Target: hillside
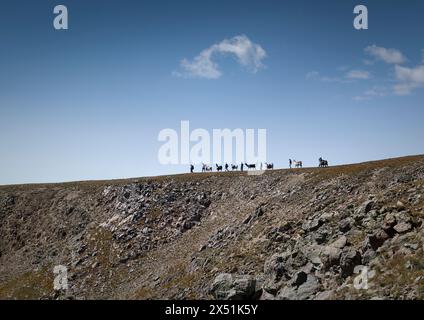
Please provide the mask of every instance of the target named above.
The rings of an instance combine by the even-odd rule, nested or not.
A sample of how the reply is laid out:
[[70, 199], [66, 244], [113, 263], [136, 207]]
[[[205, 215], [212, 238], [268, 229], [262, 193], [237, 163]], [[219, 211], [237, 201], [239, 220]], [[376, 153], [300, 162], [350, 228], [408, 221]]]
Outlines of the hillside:
[[[227, 299], [424, 299], [424, 156], [413, 156], [344, 166], [270, 171], [254, 177], [241, 172], [191, 174], [138, 179], [38, 185], [0, 186], [0, 299], [159, 299], [163, 298], [192, 299], [222, 298]], [[53, 267], [61, 264], [68, 268], [69, 289], [65, 292], [54, 292], [53, 287]], [[354, 268], [359, 265], [368, 266], [368, 290], [354, 289]]]

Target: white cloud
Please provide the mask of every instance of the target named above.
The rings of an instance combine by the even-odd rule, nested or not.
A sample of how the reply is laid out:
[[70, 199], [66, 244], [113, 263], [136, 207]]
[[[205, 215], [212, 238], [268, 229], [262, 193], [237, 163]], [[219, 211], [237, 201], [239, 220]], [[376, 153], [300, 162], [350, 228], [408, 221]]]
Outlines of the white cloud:
[[365, 52], [375, 57], [376, 59], [381, 60], [387, 63], [392, 64], [400, 64], [406, 61], [406, 59], [402, 53], [399, 50], [395, 49], [388, 49], [383, 47], [379, 47], [375, 45], [373, 45], [366, 48], [365, 47]]
[[[386, 62], [390, 71], [388, 74], [393, 75], [388, 78], [379, 77], [368, 71], [359, 69], [346, 69], [346, 67], [337, 67], [338, 73], [332, 77], [325, 76], [316, 71], [313, 71], [306, 74], [306, 79], [330, 83], [353, 84], [361, 80], [367, 80], [375, 86], [353, 97], [354, 100], [360, 101], [369, 100], [380, 97], [384, 97], [394, 95], [409, 95], [415, 90], [424, 89], [424, 49], [421, 50], [422, 59], [416, 67], [407, 67], [401, 64], [407, 61], [404, 55], [397, 49], [389, 49], [373, 45], [365, 48], [364, 51], [372, 56], [377, 60]], [[371, 65], [375, 62], [368, 60], [361, 60], [365, 65]], [[388, 82], [394, 83], [394, 85], [388, 86]]]
[[212, 53], [210, 49], [208, 49], [203, 51], [196, 57], [192, 61], [186, 60], [188, 59], [183, 59], [180, 64], [181, 68], [185, 71], [181, 74], [176, 72], [175, 74], [190, 77], [198, 77], [202, 78], [215, 79], [219, 78], [222, 74], [220, 70], [218, 69], [218, 65], [211, 60]]
[[367, 96], [378, 96], [380, 97], [388, 95], [387, 94], [387, 92], [386, 88], [382, 87], [375, 87], [373, 88], [368, 90], [363, 93]]
[[313, 71], [309, 72], [308, 72], [305, 77], [308, 80], [313, 79], [317, 79], [315, 78], [319, 77], [319, 72]]
[[339, 77], [332, 77], [321, 75], [319, 72], [315, 71], [310, 71], [312, 72], [308, 72], [305, 76], [306, 80], [316, 80], [318, 81], [330, 83], [331, 82], [336, 82], [343, 83], [348, 81], [344, 79]]
[[350, 71], [346, 73], [345, 77], [348, 79], [357, 79], [361, 80], [368, 79], [372, 76], [370, 74], [368, 71], [360, 70], [350, 70]]
[[342, 65], [344, 66], [340, 66], [336, 69], [339, 71], [343, 71], [341, 72], [346, 71], [351, 67], [347, 65]]
[[395, 67], [395, 76], [399, 83], [394, 86], [394, 90], [395, 94], [400, 95], [407, 95], [417, 88], [424, 87], [424, 65], [420, 65], [413, 68], [404, 67], [397, 65]]
[[380, 97], [384, 97], [388, 95], [390, 93], [389, 92], [386, 87], [382, 86], [375, 86], [370, 89], [366, 90], [362, 95], [356, 96], [355, 95], [354, 100], [361, 101], [367, 100], [371, 100], [373, 98]]
[[359, 101], [370, 100], [370, 98], [364, 95], [357, 95], [359, 96], [355, 96], [352, 98], [356, 101]]
[[374, 62], [370, 60], [366, 59], [364, 59], [362, 60], [365, 65], [370, 66], [374, 64]]
[[[315, 71], [308, 72], [305, 76], [306, 80], [315, 80], [328, 83], [351, 83], [357, 80], [362, 80], [371, 78], [371, 74], [367, 71], [361, 70], [350, 70], [343, 75], [333, 76], [329, 76], [321, 75], [319, 72]], [[346, 67], [340, 68], [339, 66], [338, 71], [347, 71]]]
[[222, 76], [222, 74], [217, 63], [213, 61], [214, 57], [218, 54], [230, 54], [235, 56], [239, 64], [245, 67], [254, 73], [264, 67], [262, 61], [266, 56], [265, 50], [260, 45], [253, 43], [246, 35], [239, 35], [230, 39], [226, 39], [205, 49], [197, 56], [193, 60], [183, 59], [180, 64], [182, 72], [174, 72], [173, 74], [177, 76], [199, 78], [216, 79]]

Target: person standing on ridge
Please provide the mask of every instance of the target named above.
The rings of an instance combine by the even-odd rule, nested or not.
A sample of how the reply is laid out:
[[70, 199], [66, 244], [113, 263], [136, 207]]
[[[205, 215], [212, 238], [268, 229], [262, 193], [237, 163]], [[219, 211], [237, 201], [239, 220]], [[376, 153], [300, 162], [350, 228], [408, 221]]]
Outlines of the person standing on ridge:
[[289, 164], [290, 170], [292, 167], [292, 161], [293, 160], [289, 159]]
[[242, 162], [241, 164], [241, 172], [243, 172], [243, 168], [244, 164]]
[[190, 172], [193, 173], [194, 171], [194, 165], [191, 164], [190, 167]]

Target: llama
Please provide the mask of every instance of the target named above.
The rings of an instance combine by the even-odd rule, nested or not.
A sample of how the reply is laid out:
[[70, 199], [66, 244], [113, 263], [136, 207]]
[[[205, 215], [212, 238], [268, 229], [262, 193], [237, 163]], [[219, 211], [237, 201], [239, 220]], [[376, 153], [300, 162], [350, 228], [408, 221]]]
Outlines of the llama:
[[319, 167], [328, 167], [328, 161], [323, 159], [322, 158], [321, 156], [319, 159]]
[[271, 169], [272, 170], [274, 168], [274, 164], [273, 163], [269, 164], [266, 162], [265, 163], [267, 169]]
[[212, 167], [208, 165], [202, 163], [202, 172], [210, 172], [212, 171]]
[[302, 168], [303, 165], [302, 161], [297, 161], [293, 159], [293, 161], [295, 168]]
[[245, 163], [246, 166], [248, 170], [251, 169], [257, 170], [256, 169], [256, 164], [249, 164]]

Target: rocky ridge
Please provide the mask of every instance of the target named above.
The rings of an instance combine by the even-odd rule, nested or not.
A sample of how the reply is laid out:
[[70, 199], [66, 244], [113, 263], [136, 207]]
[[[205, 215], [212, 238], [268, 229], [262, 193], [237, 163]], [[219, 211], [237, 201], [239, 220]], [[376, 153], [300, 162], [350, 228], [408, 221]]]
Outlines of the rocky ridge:
[[[317, 169], [272, 170], [256, 177], [241, 173], [211, 173], [111, 181], [86, 182], [46, 185], [0, 186], [0, 298], [55, 299], [159, 299], [163, 298], [192, 299], [424, 299], [424, 156], [416, 156], [360, 164]], [[68, 269], [69, 290], [59, 291], [53, 290], [53, 267], [61, 264]], [[357, 283], [361, 270], [366, 270], [367, 288], [358, 288]]]

